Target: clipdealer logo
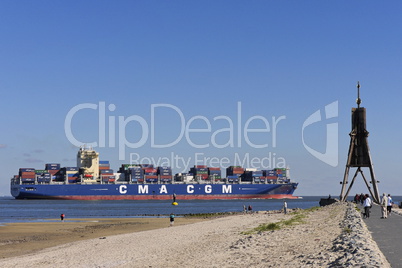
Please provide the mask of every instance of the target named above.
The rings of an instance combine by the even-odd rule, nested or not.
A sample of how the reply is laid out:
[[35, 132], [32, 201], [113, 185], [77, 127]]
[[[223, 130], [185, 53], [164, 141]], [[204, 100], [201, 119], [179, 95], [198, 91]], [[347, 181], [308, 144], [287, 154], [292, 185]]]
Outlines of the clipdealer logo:
[[[269, 119], [261, 115], [255, 115], [248, 118], [243, 118], [241, 101], [237, 103], [236, 115], [233, 121], [228, 115], [219, 115], [209, 119], [204, 116], [198, 115], [186, 118], [183, 112], [176, 106], [169, 104], [150, 104], [150, 123], [140, 115], [121, 116], [111, 115], [116, 109], [116, 105], [112, 104], [107, 105], [102, 101], [97, 104], [93, 103], [83, 103], [75, 106], [67, 113], [64, 124], [65, 134], [70, 143], [77, 147], [85, 145], [95, 148], [100, 147], [118, 148], [119, 160], [125, 160], [127, 148], [134, 149], [139, 148], [149, 143], [151, 148], [171, 148], [183, 140], [192, 147], [198, 149], [213, 147], [218, 149], [229, 148], [241, 148], [244, 144], [254, 149], [277, 148], [277, 131], [282, 121], [287, 117], [283, 115], [277, 117], [273, 116]], [[312, 155], [321, 161], [334, 167], [338, 165], [338, 123], [330, 123], [326, 125], [326, 148], [324, 154], [314, 149], [305, 143], [305, 129], [312, 125], [323, 121], [321, 111], [317, 110], [304, 121], [302, 128], [302, 142], [305, 149]], [[180, 160], [187, 163], [191, 160], [196, 161], [200, 164], [214, 163], [222, 168], [231, 163], [235, 163], [256, 168], [272, 168], [280, 162], [282, 167], [286, 167], [286, 160], [282, 157], [277, 157], [275, 153], [269, 152], [267, 156], [258, 159], [250, 157], [248, 153], [242, 158], [237, 152], [234, 156], [233, 161], [226, 157], [220, 159], [204, 157], [205, 163], [200, 162], [201, 156], [197, 153], [193, 159], [175, 155], [169, 158], [176, 160], [165, 163], [172, 166]], [[97, 110], [98, 130], [98, 140], [87, 142], [80, 141], [73, 135], [72, 123], [75, 116], [79, 116], [81, 110]], [[163, 134], [156, 131], [157, 112], [162, 112], [167, 109], [177, 115], [176, 119], [180, 129], [175, 132], [180, 134], [171, 141], [164, 143], [157, 143], [157, 137]], [[338, 117], [338, 100], [325, 106], [325, 120]], [[208, 133], [210, 142], [198, 143], [193, 135], [198, 133]], [[149, 157], [140, 157], [135, 153], [130, 153], [130, 161], [141, 162]], [[253, 139], [252, 133], [262, 133], [267, 136], [259, 140]], [[127, 133], [126, 129], [131, 123], [136, 125], [135, 133]], [[195, 128], [196, 122], [201, 122], [207, 127], [201, 128]], [[228, 138], [223, 142], [216, 137], [219, 135], [224, 135]], [[259, 122], [260, 128], [251, 128], [253, 122]], [[217, 126], [228, 125], [213, 131], [213, 125]], [[130, 141], [134, 135], [139, 136], [135, 142]]]
[[[304, 148], [312, 155], [323, 162], [335, 168], [338, 164], [338, 123], [330, 123], [326, 124], [326, 148], [324, 154], [312, 148], [306, 144], [305, 139], [304, 132], [306, 128], [314, 124], [322, 121], [321, 111], [317, 109], [317, 111], [310, 115], [304, 122], [302, 128], [302, 140]], [[338, 117], [338, 100], [325, 106], [325, 120]]]
[[[281, 122], [287, 118], [283, 115], [278, 117], [274, 116], [267, 118], [261, 115], [255, 115], [247, 118], [243, 115], [241, 102], [237, 103], [236, 115], [233, 119], [226, 115], [220, 115], [216, 116], [211, 119], [201, 115], [186, 117], [182, 111], [176, 106], [169, 104], [151, 104], [150, 108], [150, 123], [140, 115], [123, 116], [109, 115], [116, 110], [116, 105], [112, 104], [106, 105], [105, 101], [97, 104], [93, 103], [87, 103], [79, 104], [70, 109], [66, 116], [64, 126], [66, 138], [75, 146], [87, 145], [94, 148], [96, 147], [103, 148], [107, 146], [110, 148], [118, 147], [119, 155], [119, 160], [125, 160], [127, 148], [135, 149], [143, 146], [149, 143], [151, 148], [170, 148], [176, 145], [184, 139], [192, 148], [200, 149], [213, 147], [218, 149], [227, 148], [241, 148], [244, 144], [255, 149], [268, 148], [277, 146], [277, 131]], [[93, 110], [97, 111], [98, 129], [98, 141], [83, 142], [79, 140], [74, 136], [72, 128], [72, 123], [75, 116], [79, 116], [82, 110]], [[164, 134], [158, 132], [156, 128], [157, 116], [157, 112], [162, 113], [168, 109], [170, 113], [175, 113], [176, 126], [180, 128], [175, 132], [180, 134], [171, 141], [163, 143], [158, 143], [157, 138]], [[209, 141], [201, 143], [193, 137], [198, 133], [209, 135]], [[130, 123], [136, 125], [135, 133], [130, 133], [126, 136], [126, 130]], [[267, 135], [261, 139], [253, 139], [253, 133], [261, 133]], [[201, 123], [206, 127], [202, 128], [197, 128], [197, 123]], [[134, 134], [138, 137], [136, 141], [132, 142]], [[256, 123], [261, 127], [253, 128]]]

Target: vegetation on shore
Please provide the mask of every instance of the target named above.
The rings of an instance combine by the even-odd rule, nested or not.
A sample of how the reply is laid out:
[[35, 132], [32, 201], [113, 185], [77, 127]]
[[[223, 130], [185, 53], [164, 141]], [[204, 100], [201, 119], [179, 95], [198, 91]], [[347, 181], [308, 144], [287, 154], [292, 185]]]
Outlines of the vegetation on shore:
[[297, 211], [290, 214], [290, 215], [294, 216], [292, 218], [273, 223], [262, 224], [257, 227], [252, 229], [248, 231], [242, 232], [242, 234], [247, 235], [262, 232], [280, 230], [281, 228], [305, 223], [304, 219], [306, 218], [308, 213], [313, 212], [319, 209], [319, 207], [313, 207], [311, 208]]

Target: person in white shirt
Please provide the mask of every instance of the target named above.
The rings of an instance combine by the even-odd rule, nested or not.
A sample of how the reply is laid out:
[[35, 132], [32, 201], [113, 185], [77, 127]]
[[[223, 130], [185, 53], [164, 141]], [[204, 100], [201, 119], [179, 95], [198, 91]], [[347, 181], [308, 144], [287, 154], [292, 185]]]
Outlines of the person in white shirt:
[[390, 194], [388, 194], [388, 200], [387, 211], [388, 215], [390, 215], [392, 210], [392, 207], [393, 203], [392, 198]]
[[287, 203], [288, 202], [284, 201], [283, 207], [284, 211], [284, 214], [287, 214]]
[[364, 218], [369, 218], [370, 216], [370, 209], [372, 205], [372, 202], [368, 194], [366, 194], [365, 197], [363, 205], [364, 207]]
[[388, 199], [385, 193], [383, 193], [383, 194], [380, 205], [381, 205], [382, 217], [380, 218], [385, 219], [387, 218], [387, 211]]

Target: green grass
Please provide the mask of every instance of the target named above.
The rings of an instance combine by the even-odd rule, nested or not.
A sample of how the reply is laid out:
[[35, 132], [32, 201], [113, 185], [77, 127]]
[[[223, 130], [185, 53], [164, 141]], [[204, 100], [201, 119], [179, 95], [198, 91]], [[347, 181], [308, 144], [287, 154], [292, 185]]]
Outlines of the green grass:
[[305, 223], [304, 219], [307, 217], [305, 213], [301, 213], [297, 214], [293, 217], [291, 219], [282, 221], [283, 225], [289, 226], [294, 225]]
[[267, 224], [262, 224], [254, 229], [252, 230], [255, 232], [261, 232], [268, 231], [279, 230], [281, 228], [280, 224], [276, 223], [269, 223]]
[[305, 209], [302, 211], [309, 212], [313, 212], [318, 210], [321, 208], [318, 206], [314, 206], [316, 207], [307, 208], [309, 209]]
[[248, 231], [242, 232], [242, 234], [247, 235], [248, 235], [261, 232], [270, 231], [280, 230], [282, 228], [305, 223], [305, 217], [306, 219], [308, 213], [313, 212], [321, 208], [319, 207], [314, 207], [312, 208], [306, 209], [304, 210], [291, 213], [293, 217], [287, 220], [283, 220], [275, 223], [272, 223], [262, 224], [257, 227], [252, 229]]
[[344, 232], [348, 234], [350, 234], [352, 231], [350, 228], [346, 227], [343, 229], [343, 233]]

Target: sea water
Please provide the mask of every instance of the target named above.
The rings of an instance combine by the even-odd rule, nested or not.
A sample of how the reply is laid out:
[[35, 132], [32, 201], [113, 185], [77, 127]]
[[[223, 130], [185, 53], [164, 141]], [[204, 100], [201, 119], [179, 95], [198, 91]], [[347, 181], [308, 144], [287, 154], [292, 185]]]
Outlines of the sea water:
[[[15, 222], [35, 222], [57, 220], [62, 213], [66, 215], [66, 219], [78, 218], [112, 218], [151, 217], [165, 217], [171, 213], [178, 215], [204, 213], [239, 212], [243, 211], [243, 206], [247, 206], [251, 205], [254, 211], [259, 211], [278, 210], [282, 209], [284, 200], [272, 199], [246, 199], [224, 200], [177, 200], [178, 206], [173, 206], [171, 200], [104, 200], [92, 201], [70, 200], [16, 200], [11, 197], [0, 197], [0, 224]], [[328, 198], [321, 196], [305, 196], [298, 199], [286, 199], [289, 209], [299, 208], [304, 209], [319, 206], [319, 202], [321, 198]], [[393, 197], [395, 202], [402, 200], [402, 197]]]

